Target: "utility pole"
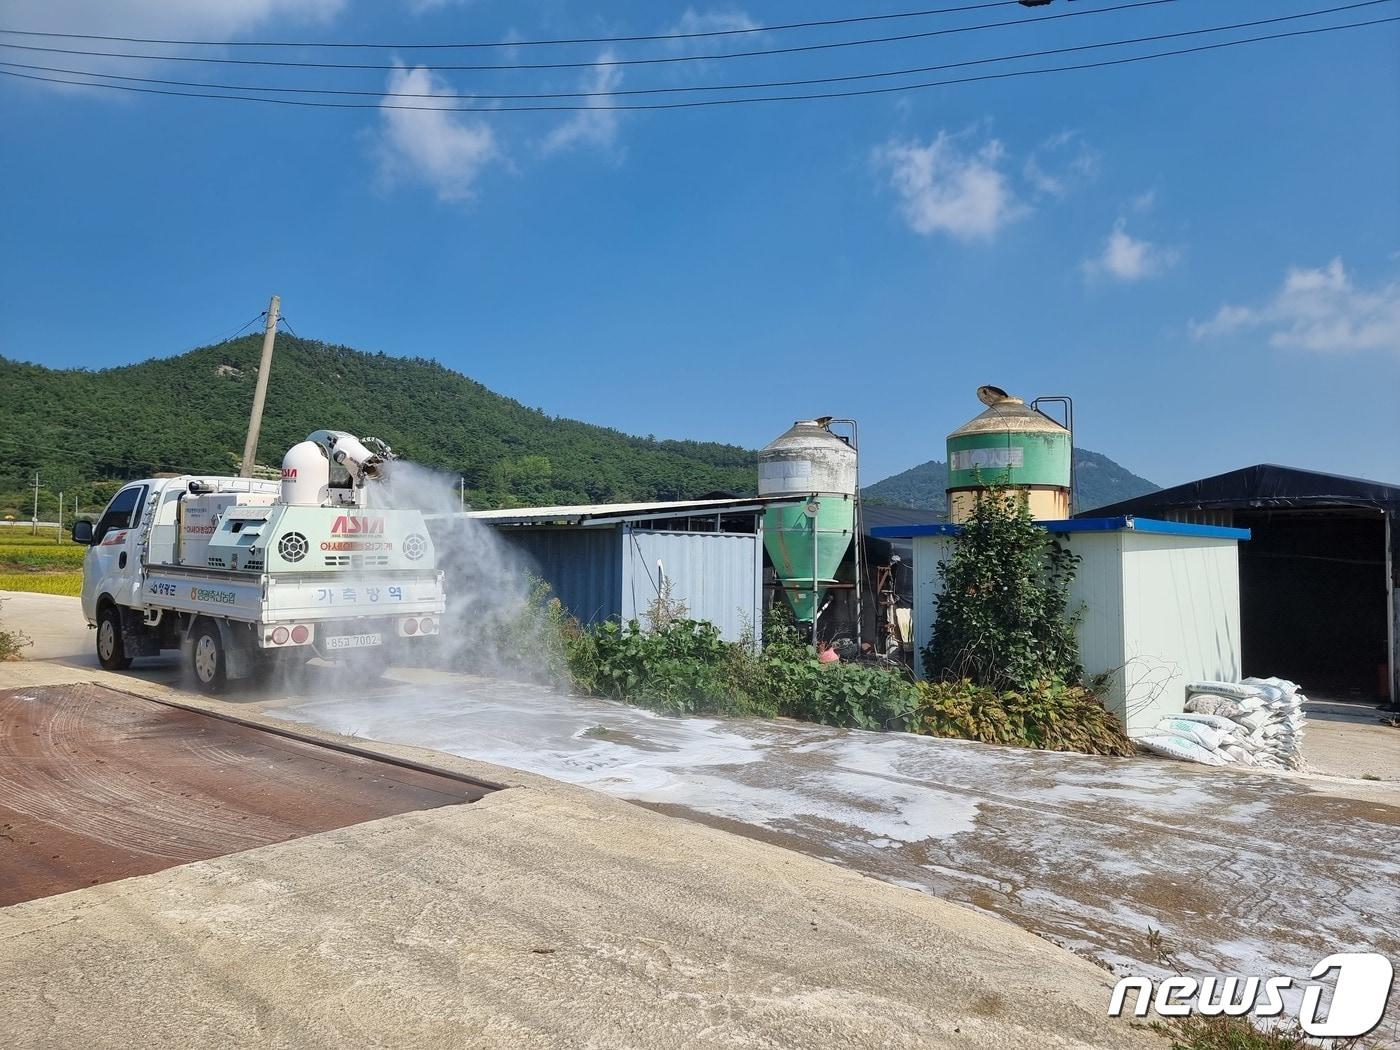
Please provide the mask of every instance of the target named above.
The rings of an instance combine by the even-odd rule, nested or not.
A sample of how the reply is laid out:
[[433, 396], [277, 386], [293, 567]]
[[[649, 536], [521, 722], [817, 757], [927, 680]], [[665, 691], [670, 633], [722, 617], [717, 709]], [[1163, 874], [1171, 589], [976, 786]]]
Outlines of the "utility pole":
[[280, 296], [273, 295], [268, 308], [260, 363], [250, 417], [249, 428], [240, 471], [241, 476], [252, 478], [266, 394], [280, 306]]
[[37, 470], [35, 474], [34, 491], [34, 507], [32, 519], [32, 533], [37, 536], [39, 496], [39, 473]]
[[59, 494], [59, 506], [58, 527], [57, 542], [62, 545], [63, 539], [63, 523], [64, 501], [64, 494], [61, 490]]
[[464, 477], [459, 477], [459, 511], [465, 511], [465, 486]]

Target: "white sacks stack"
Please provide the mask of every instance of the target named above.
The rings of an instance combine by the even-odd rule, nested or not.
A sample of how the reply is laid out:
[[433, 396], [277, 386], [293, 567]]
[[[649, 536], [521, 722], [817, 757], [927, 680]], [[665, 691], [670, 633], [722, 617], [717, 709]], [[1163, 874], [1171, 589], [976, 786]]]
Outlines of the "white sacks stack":
[[1301, 745], [1305, 729], [1303, 705], [1306, 699], [1296, 684], [1279, 678], [1247, 678], [1241, 683], [1203, 681], [1188, 685], [1184, 714], [1161, 719], [1154, 729], [1134, 741], [1142, 747], [1160, 755], [1212, 765], [1235, 765], [1279, 769], [1302, 769]]

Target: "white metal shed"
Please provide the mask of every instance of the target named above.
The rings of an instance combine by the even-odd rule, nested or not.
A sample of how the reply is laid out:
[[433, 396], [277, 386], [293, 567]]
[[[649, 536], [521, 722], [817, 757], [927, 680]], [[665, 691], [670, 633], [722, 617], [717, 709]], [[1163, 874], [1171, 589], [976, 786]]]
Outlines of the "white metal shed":
[[[1249, 530], [1126, 517], [1050, 521], [1040, 523], [1080, 558], [1071, 592], [1071, 610], [1080, 613], [1078, 636], [1086, 678], [1108, 673], [1110, 683], [1103, 700], [1132, 733], [1150, 729], [1162, 716], [1182, 712], [1188, 682], [1205, 679], [1238, 680], [1241, 674], [1240, 608], [1238, 542], [1250, 539]], [[937, 614], [937, 599], [942, 587], [939, 563], [947, 558], [959, 527], [947, 524], [877, 529], [872, 533], [885, 539], [912, 538], [914, 553], [914, 639], [919, 650], [929, 642]], [[916, 673], [922, 674], [922, 661], [915, 656]]]

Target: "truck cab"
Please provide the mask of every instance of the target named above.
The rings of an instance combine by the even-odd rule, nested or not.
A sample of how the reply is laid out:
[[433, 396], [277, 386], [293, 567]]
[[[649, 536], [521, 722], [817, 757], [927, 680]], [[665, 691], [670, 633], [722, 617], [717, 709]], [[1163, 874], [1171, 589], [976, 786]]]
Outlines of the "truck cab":
[[89, 625], [97, 625], [99, 599], [103, 597], [127, 605], [133, 604], [137, 594], [137, 573], [128, 571], [140, 558], [139, 526], [153, 482], [141, 481], [126, 486], [117, 492], [89, 533], [83, 530], [84, 521], [74, 524], [74, 540], [90, 543], [84, 559], [81, 601], [84, 615]]

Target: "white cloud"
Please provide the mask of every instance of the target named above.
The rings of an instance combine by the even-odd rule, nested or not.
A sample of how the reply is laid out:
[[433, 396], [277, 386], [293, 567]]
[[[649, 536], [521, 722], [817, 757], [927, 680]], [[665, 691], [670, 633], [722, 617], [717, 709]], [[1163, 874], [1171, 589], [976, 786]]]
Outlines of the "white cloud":
[[1310, 269], [1289, 269], [1281, 287], [1271, 300], [1259, 307], [1224, 305], [1210, 321], [1190, 323], [1191, 336], [1196, 339], [1232, 334], [1244, 330], [1267, 331], [1270, 345], [1281, 348], [1296, 348], [1319, 352], [1382, 350], [1400, 354], [1400, 280], [1367, 289], [1358, 287], [1349, 277], [1340, 258], [1334, 258], [1326, 267]]
[[[7, 25], [52, 32], [195, 39], [231, 39], [274, 22], [279, 26], [327, 22], [345, 8], [344, 0], [138, 0], [6, 0], [5, 11]], [[140, 75], [146, 69], [164, 67], [163, 63], [116, 59], [84, 58], [82, 68], [93, 71]], [[189, 54], [189, 48], [169, 47], [160, 53]], [[118, 50], [122, 48], [97, 48], [93, 50]], [[48, 44], [38, 39], [26, 42]]]
[[1107, 238], [1100, 253], [1082, 264], [1088, 277], [1104, 276], [1123, 282], [1134, 282], [1157, 276], [1174, 266], [1179, 259], [1179, 253], [1174, 249], [1157, 245], [1145, 240], [1135, 238], [1127, 233], [1125, 220], [1120, 218]]
[[[557, 153], [577, 146], [591, 146], [609, 151], [615, 146], [618, 133], [619, 113], [608, 108], [615, 104], [615, 99], [607, 97], [590, 97], [572, 100], [590, 108], [575, 112], [549, 132], [541, 143], [541, 150], [547, 154]], [[622, 66], [594, 66], [585, 71], [580, 87], [580, 91], [597, 92], [616, 90], [622, 79]], [[611, 61], [615, 56], [611, 50], [599, 54], [598, 61]]]
[[901, 199], [901, 211], [912, 230], [927, 237], [941, 233], [966, 241], [991, 239], [1008, 224], [1028, 211], [1018, 199], [1003, 168], [1005, 150], [997, 139], [989, 139], [975, 149], [963, 151], [957, 137], [942, 131], [929, 144], [891, 142], [875, 151], [874, 161]]
[[299, 21], [322, 21], [340, 13], [346, 0], [136, 0], [122, 0], [121, 4], [106, 0], [9, 0], [6, 5], [7, 20], [14, 25], [48, 31], [149, 36], [195, 35], [226, 36], [248, 30], [274, 17]]
[[415, 15], [421, 15], [443, 9], [449, 6], [465, 6], [474, 2], [474, 0], [407, 0], [407, 5], [411, 13]]
[[1023, 170], [1024, 177], [1035, 192], [1043, 196], [1060, 197], [1098, 177], [1100, 158], [1098, 152], [1089, 146], [1077, 131], [1063, 131], [1045, 140], [1027, 157]]
[[[430, 109], [386, 109], [391, 102], [424, 107], [434, 104], [426, 99], [387, 100], [381, 104], [377, 146], [381, 178], [387, 183], [413, 178], [432, 187], [442, 201], [461, 201], [473, 196], [475, 183], [485, 167], [502, 156], [492, 129], [484, 120], [469, 118], [461, 114]], [[387, 90], [399, 93], [445, 93], [448, 86], [422, 67], [394, 70], [389, 77]], [[443, 99], [441, 105], [452, 106], [452, 99]]]

